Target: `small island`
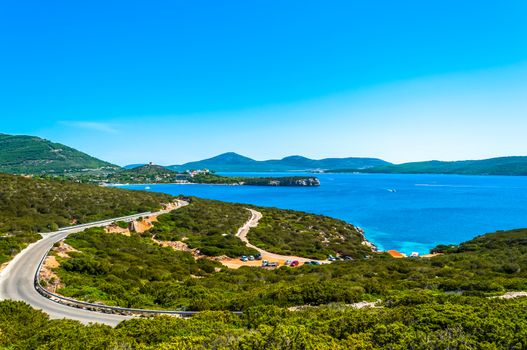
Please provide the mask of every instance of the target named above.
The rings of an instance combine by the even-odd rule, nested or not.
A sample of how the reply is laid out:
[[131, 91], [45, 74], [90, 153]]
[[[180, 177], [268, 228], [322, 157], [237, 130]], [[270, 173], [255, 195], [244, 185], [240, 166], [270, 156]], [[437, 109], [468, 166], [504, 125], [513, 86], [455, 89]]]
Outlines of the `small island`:
[[149, 163], [149, 164], [129, 169], [121, 170], [104, 176], [84, 178], [84, 181], [93, 182], [97, 182], [102, 185], [113, 184], [141, 184], [152, 183], [157, 184], [162, 183], [166, 184], [170, 183], [177, 184], [210, 184], [233, 185], [260, 186], [278, 186], [301, 187], [310, 187], [319, 186], [320, 182], [318, 178], [310, 176], [268, 177], [242, 177], [238, 176], [234, 177], [218, 175], [208, 169], [190, 170], [183, 172], [177, 172], [162, 166]]

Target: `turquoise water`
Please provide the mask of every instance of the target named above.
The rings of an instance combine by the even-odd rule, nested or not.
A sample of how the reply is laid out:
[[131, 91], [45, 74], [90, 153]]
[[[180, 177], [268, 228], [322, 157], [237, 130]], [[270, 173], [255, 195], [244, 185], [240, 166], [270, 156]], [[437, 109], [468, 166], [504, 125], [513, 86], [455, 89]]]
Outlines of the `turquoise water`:
[[[341, 219], [363, 228], [367, 238], [381, 249], [394, 249], [408, 254], [414, 251], [425, 253], [438, 244], [459, 243], [484, 233], [508, 229], [527, 227], [527, 177], [427, 175], [348, 174], [317, 174], [322, 186], [313, 188], [293, 187], [263, 187], [207, 185], [149, 185], [149, 191], [163, 192], [175, 195], [182, 194], [220, 200], [291, 209], [326, 215]], [[130, 185], [125, 188], [145, 190], [145, 185]], [[250, 173], [245, 176], [271, 175]], [[272, 176], [292, 175], [276, 173]], [[231, 173], [223, 175], [241, 175]]]

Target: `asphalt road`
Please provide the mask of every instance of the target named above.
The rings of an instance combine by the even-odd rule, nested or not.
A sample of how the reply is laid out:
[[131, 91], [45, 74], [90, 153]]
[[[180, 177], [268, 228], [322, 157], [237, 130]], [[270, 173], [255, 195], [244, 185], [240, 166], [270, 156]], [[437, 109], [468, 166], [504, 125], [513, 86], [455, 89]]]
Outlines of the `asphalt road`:
[[[25, 301], [33, 307], [41, 310], [48, 314], [51, 318], [58, 319], [64, 318], [77, 320], [83, 323], [102, 323], [114, 326], [123, 321], [132, 317], [128, 316], [113, 314], [108, 314], [80, 309], [60, 304], [48, 299], [37, 292], [34, 286], [34, 277], [42, 258], [48, 251], [52, 247], [54, 243], [63, 239], [72, 233], [79, 232], [91, 227], [99, 227], [108, 225], [115, 221], [136, 219], [142, 216], [147, 216], [157, 215], [168, 211], [162, 211], [154, 213], [145, 213], [119, 218], [115, 218], [98, 222], [65, 228], [53, 233], [45, 234], [41, 240], [30, 245], [17, 255], [0, 274], [0, 300], [8, 299]], [[178, 205], [184, 205], [182, 202]]]

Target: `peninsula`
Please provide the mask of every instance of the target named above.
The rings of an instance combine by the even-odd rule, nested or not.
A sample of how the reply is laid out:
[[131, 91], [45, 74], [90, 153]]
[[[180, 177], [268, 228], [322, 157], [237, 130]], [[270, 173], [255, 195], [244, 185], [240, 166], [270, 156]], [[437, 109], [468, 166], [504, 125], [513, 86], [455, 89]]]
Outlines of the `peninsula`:
[[106, 175], [98, 176], [91, 175], [80, 177], [84, 182], [97, 182], [103, 184], [125, 184], [162, 183], [197, 184], [211, 184], [234, 185], [259, 186], [284, 186], [307, 187], [319, 186], [320, 182], [318, 178], [311, 176], [264, 177], [260, 177], [220, 176], [207, 169], [191, 170], [183, 172], [177, 172], [162, 166], [151, 164], [141, 166], [130, 169], [126, 169]]

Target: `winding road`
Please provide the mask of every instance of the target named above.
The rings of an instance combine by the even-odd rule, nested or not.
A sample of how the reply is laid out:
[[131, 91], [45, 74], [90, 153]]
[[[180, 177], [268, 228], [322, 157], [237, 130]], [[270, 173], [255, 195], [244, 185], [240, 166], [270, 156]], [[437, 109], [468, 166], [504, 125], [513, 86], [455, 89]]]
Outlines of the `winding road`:
[[[86, 324], [91, 323], [101, 323], [114, 326], [122, 321], [135, 317], [130, 314], [108, 313], [65, 305], [46, 297], [38, 292], [35, 286], [35, 277], [39, 272], [41, 263], [55, 243], [64, 239], [69, 235], [93, 227], [105, 227], [117, 221], [132, 221], [145, 216], [155, 216], [163, 214], [189, 204], [184, 201], [178, 200], [175, 205], [163, 210], [154, 213], [150, 212], [142, 213], [63, 228], [55, 232], [42, 234], [42, 239], [29, 245], [11, 260], [4, 270], [0, 272], [0, 300], [7, 300], [7, 299], [24, 301], [33, 307], [46, 313], [53, 319], [70, 319], [79, 321]], [[247, 234], [251, 228], [257, 226], [262, 214], [255, 210], [250, 209], [251, 217], [238, 231], [237, 236], [250, 247], [259, 251], [265, 259], [292, 260], [298, 260], [302, 263], [311, 260], [302, 257], [288, 256], [268, 252], [251, 244], [247, 238]], [[192, 314], [195, 312], [162, 312], [156, 311], [160, 313], [185, 314]], [[149, 310], [133, 310], [144, 312], [149, 314]]]
[[10, 299], [24, 301], [33, 307], [41, 310], [48, 314], [51, 318], [58, 319], [64, 318], [77, 320], [83, 323], [102, 323], [114, 326], [124, 320], [129, 319], [134, 316], [104, 313], [76, 308], [58, 303], [47, 298], [37, 292], [34, 285], [34, 278], [39, 269], [41, 261], [55, 243], [65, 238], [69, 235], [93, 227], [104, 227], [116, 221], [131, 221], [146, 216], [154, 216], [163, 214], [189, 203], [178, 201], [176, 206], [153, 213], [149, 212], [116, 218], [64, 228], [55, 232], [44, 234], [42, 239], [30, 245], [13, 258], [0, 274], [0, 300]]

